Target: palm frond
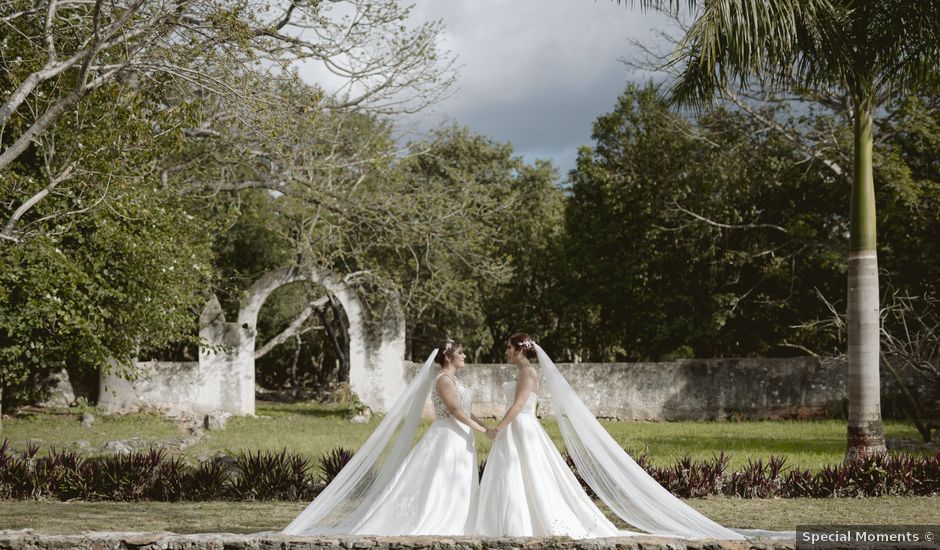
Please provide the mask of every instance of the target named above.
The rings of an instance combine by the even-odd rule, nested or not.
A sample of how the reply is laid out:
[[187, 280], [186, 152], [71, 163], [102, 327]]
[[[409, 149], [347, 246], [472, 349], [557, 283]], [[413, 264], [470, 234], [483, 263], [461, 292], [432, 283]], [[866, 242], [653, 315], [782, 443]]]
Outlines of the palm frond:
[[875, 91], [883, 93], [897, 91], [913, 92], [934, 80], [940, 72], [940, 0], [928, 0], [916, 2], [900, 0], [878, 2], [871, 14], [869, 28], [863, 44], [864, 55], [871, 63]]
[[[879, 92], [888, 88], [914, 90], [940, 72], [940, 0], [715, 0], [699, 4], [699, 12], [687, 33], [676, 47], [672, 64], [679, 76], [672, 84], [670, 98], [672, 102], [700, 107], [727, 86], [746, 88], [755, 83], [763, 86], [787, 88], [820, 88], [835, 87], [845, 89], [858, 101], [873, 101]], [[675, 1], [658, 3], [674, 7]]]
[[684, 3], [688, 11], [693, 11], [700, 2], [699, 0], [615, 0], [617, 4], [622, 4], [628, 7], [632, 7], [637, 5], [644, 10], [656, 10], [675, 13], [679, 11]]

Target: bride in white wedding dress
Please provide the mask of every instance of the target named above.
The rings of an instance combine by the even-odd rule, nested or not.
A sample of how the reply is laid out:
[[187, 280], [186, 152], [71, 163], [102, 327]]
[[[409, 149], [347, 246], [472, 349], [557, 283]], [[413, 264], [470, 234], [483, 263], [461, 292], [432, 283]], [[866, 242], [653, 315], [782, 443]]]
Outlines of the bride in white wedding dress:
[[509, 408], [495, 430], [497, 434], [487, 459], [477, 504], [472, 511], [468, 527], [470, 533], [489, 536], [507, 536], [546, 537], [563, 535], [575, 538], [593, 538], [632, 534], [619, 531], [603, 514], [584, 491], [535, 415], [539, 384], [537, 371], [527, 360], [537, 358], [534, 343], [523, 333], [510, 338], [505, 357], [518, 368], [517, 379], [502, 385]]
[[[471, 413], [473, 392], [455, 377], [456, 371], [465, 366], [465, 354], [456, 342], [449, 339], [441, 349], [432, 353], [421, 370], [361, 449], [319, 496], [282, 531], [286, 534], [303, 535], [328, 534], [386, 535], [462, 535], [464, 531], [471, 504], [475, 501], [478, 488], [478, 471], [473, 430], [495, 436], [491, 428], [484, 427]], [[436, 419], [418, 443], [408, 452], [432, 382], [434, 387], [431, 397]], [[440, 365], [440, 369], [431, 369], [432, 360]]]
[[[618, 530], [588, 497], [534, 415], [540, 380], [529, 359], [535, 357], [551, 398], [553, 412], [579, 474], [609, 508], [629, 525], [651, 534], [691, 538], [742, 539], [755, 536], [792, 539], [796, 533], [724, 528], [696, 511], [658, 484], [612, 439], [570, 387], [546, 353], [525, 334], [514, 335], [509, 342], [506, 357], [518, 367], [517, 381], [504, 388], [511, 407], [496, 429], [486, 427], [471, 414], [472, 391], [454, 376], [464, 365], [464, 353], [453, 340], [433, 352], [359, 451], [314, 501], [281, 532], [293, 535], [416, 535], [565, 536], [581, 538], [639, 535], [644, 533]], [[473, 430], [494, 439], [482, 481], [478, 481]], [[436, 419], [418, 443], [414, 444], [422, 412], [432, 390]], [[432, 368], [436, 359], [442, 368]]]
[[643, 535], [639, 532], [618, 530], [584, 491], [535, 415], [540, 376], [529, 360], [536, 359], [549, 390], [554, 412], [570, 455], [582, 477], [612, 511], [630, 525], [651, 534], [690, 538], [712, 538], [738, 540], [755, 536], [792, 539], [795, 533], [745, 529], [729, 529], [714, 522], [683, 502], [661, 486], [616, 443], [572, 390], [549, 357], [527, 334], [519, 333], [510, 337], [507, 347], [507, 359], [518, 367], [517, 379], [504, 385], [509, 408], [495, 430], [496, 436], [486, 463], [476, 505], [471, 508], [467, 533], [488, 536], [566, 536], [578, 538]]

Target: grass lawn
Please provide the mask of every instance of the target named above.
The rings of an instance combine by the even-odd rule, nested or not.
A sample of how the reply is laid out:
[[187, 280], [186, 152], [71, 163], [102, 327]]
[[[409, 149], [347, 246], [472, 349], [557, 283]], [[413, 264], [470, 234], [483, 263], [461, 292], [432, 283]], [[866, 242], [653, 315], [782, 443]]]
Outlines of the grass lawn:
[[[56, 534], [76, 533], [89, 530], [108, 531], [169, 531], [179, 533], [218, 532], [248, 533], [282, 529], [305, 507], [307, 503], [267, 502], [221, 502], [175, 503], [153, 502], [125, 503], [103, 502], [0, 502], [0, 529], [16, 529], [31, 528], [37, 533]], [[845, 523], [856, 524], [937, 524], [940, 497], [883, 497], [863, 499], [777, 499], [755, 500], [723, 498], [693, 499], [686, 502], [721, 524], [733, 527], [787, 530], [801, 524]]]
[[175, 423], [167, 420], [154, 413], [143, 413], [132, 415], [102, 415], [93, 409], [89, 409], [96, 417], [95, 424], [89, 428], [83, 428], [80, 424], [78, 412], [54, 412], [38, 414], [31, 413], [4, 417], [0, 440], [7, 437], [15, 448], [23, 448], [28, 440], [38, 440], [44, 449], [51, 445], [70, 447], [75, 445], [77, 441], [84, 440], [96, 448], [110, 440], [140, 437], [147, 440], [158, 441], [183, 435]]
[[[603, 422], [604, 426], [621, 445], [630, 450], [641, 450], [648, 447], [654, 463], [665, 466], [686, 453], [703, 460], [723, 450], [732, 455], [731, 468], [741, 467], [750, 458], [766, 458], [772, 454], [785, 455], [789, 465], [814, 469], [843, 460], [846, 436], [845, 420], [814, 420], [807, 421], [709, 422]], [[312, 403], [288, 404], [258, 401], [256, 418], [243, 417], [230, 419], [225, 430], [207, 432], [201, 441], [183, 452], [189, 457], [250, 449], [289, 450], [315, 458], [337, 446], [357, 449], [375, 428], [379, 419], [360, 425], [344, 420], [342, 407]], [[83, 440], [96, 448], [108, 440], [138, 437], [156, 445], [185, 435], [175, 423], [153, 414], [114, 416], [96, 414], [96, 421], [91, 428], [81, 428], [77, 412], [54, 414], [35, 414], [4, 418], [2, 437], [9, 438], [14, 447], [22, 448], [29, 439], [39, 440], [45, 450], [52, 446], [77, 448], [76, 441]], [[895, 421], [885, 421], [886, 436], [890, 438], [906, 437], [917, 439], [919, 434], [909, 425]], [[555, 423], [545, 419], [544, 424], [553, 439], [561, 447], [562, 439]], [[488, 451], [490, 441], [478, 436], [478, 450], [481, 460]]]

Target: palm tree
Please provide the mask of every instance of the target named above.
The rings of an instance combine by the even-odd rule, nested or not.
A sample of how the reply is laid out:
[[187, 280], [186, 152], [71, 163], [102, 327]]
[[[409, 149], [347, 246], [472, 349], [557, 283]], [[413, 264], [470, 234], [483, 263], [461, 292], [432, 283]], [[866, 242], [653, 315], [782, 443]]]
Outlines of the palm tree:
[[879, 354], [879, 299], [874, 186], [872, 166], [873, 138], [873, 116], [888, 97], [919, 92], [934, 83], [940, 67], [940, 0], [678, 0], [639, 0], [642, 7], [676, 11], [685, 3], [695, 17], [685, 36], [677, 44], [673, 59], [679, 75], [668, 90], [674, 103], [702, 107], [724, 89], [757, 85], [796, 91], [840, 89], [850, 99], [854, 122], [854, 167], [850, 205], [850, 241], [848, 263], [848, 387], [849, 411], [846, 460], [853, 460], [885, 449], [880, 406]]

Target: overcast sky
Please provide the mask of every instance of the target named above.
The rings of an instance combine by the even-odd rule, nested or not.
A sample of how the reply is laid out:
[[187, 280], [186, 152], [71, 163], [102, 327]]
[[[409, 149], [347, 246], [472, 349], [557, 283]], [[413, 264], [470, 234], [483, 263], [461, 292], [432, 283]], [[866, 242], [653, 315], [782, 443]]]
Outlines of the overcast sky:
[[591, 125], [596, 117], [609, 111], [628, 80], [647, 80], [649, 75], [634, 74], [619, 60], [632, 52], [631, 39], [637, 39], [650, 45], [655, 42], [654, 29], [666, 29], [669, 21], [661, 14], [647, 13], [605, 0], [417, 0], [413, 15], [416, 22], [442, 19], [446, 29], [443, 47], [458, 55], [458, 87], [452, 97], [435, 107], [432, 117], [447, 117], [495, 140], [512, 142], [516, 151], [530, 161], [539, 158], [552, 159], [564, 177], [573, 166], [578, 146], [590, 143]]
[[[415, 4], [409, 25], [442, 20], [444, 27], [439, 48], [456, 56], [457, 84], [449, 98], [399, 123], [400, 128], [414, 128], [424, 132], [445, 122], [455, 122], [500, 142], [511, 142], [516, 152], [530, 162], [540, 158], [553, 160], [563, 179], [574, 165], [578, 146], [590, 144], [591, 125], [597, 117], [610, 111], [628, 81], [648, 81], [650, 73], [636, 74], [621, 62], [623, 57], [636, 57], [634, 39], [660, 51], [669, 51], [661, 44], [657, 47], [656, 30], [669, 29], [669, 19], [659, 13], [643, 11], [606, 0], [411, 0]], [[300, 75], [332, 91], [343, 82], [318, 64], [304, 64]], [[345, 14], [341, 3], [334, 13]]]

